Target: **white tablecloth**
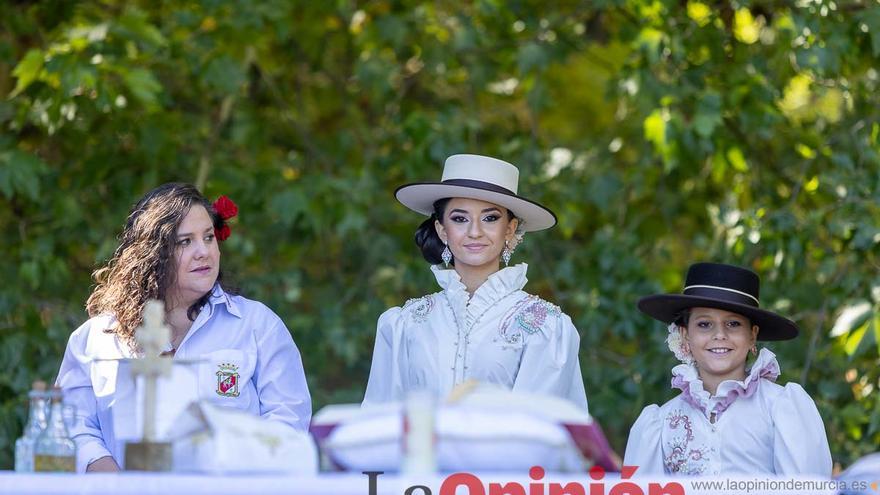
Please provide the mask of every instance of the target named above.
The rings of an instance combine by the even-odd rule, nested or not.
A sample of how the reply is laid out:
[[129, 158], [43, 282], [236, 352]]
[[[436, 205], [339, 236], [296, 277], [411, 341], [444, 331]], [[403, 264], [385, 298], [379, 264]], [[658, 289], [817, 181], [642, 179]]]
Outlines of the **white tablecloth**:
[[[122, 495], [145, 494], [168, 495], [229, 495], [238, 494], [283, 495], [368, 495], [368, 476], [361, 474], [343, 474], [327, 473], [312, 477], [266, 476], [223, 476], [137, 473], [72, 475], [62, 474], [22, 474], [0, 471], [0, 495]], [[769, 484], [761, 488], [760, 483], [823, 482], [817, 479], [773, 480], [765, 476], [739, 477], [732, 478], [678, 479], [687, 495], [707, 494], [828, 495], [837, 494], [833, 488], [813, 489], [801, 487], [789, 490], [784, 488], [768, 489]], [[429, 486], [432, 495], [439, 495], [441, 486], [449, 475], [405, 478], [385, 473], [377, 478], [377, 495], [403, 495], [406, 489], [414, 485]], [[619, 474], [611, 473], [599, 482], [584, 475], [556, 474], [549, 473], [539, 482], [544, 483], [544, 495], [550, 494], [549, 483], [581, 483], [585, 494], [590, 494], [590, 483], [603, 483], [604, 487], [599, 493], [608, 494], [619, 480]], [[523, 474], [479, 474], [483, 489], [469, 492], [464, 486], [458, 489], [455, 495], [489, 495], [489, 483], [518, 482], [529, 494], [529, 482], [535, 482]], [[632, 479], [646, 494], [650, 493], [649, 483], [668, 483], [673, 480]], [[417, 488], [412, 495], [428, 495]], [[723, 483], [710, 488], [707, 482]], [[754, 488], [747, 491], [745, 483], [751, 483]], [[718, 489], [719, 485], [735, 489]]]
[[[137, 473], [69, 475], [65, 474], [22, 474], [5, 471], [0, 473], [0, 495], [64, 495], [69, 494], [92, 495], [124, 495], [145, 494], [168, 495], [220, 495], [243, 494], [276, 495], [344, 495], [348, 494], [367, 495], [368, 491], [367, 477], [362, 474], [330, 474], [317, 477], [259, 476], [223, 476]], [[393, 492], [385, 489], [393, 489], [390, 483], [385, 484], [380, 476], [379, 493], [401, 495], [401, 491]]]

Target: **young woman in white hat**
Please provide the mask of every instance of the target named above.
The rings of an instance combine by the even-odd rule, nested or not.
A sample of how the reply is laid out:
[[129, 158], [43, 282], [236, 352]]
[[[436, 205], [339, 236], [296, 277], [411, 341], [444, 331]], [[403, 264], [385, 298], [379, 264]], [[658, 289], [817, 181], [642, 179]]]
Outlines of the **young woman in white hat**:
[[[683, 293], [647, 296], [637, 302], [640, 311], [669, 325], [668, 346], [682, 363], [672, 369], [672, 387], [682, 391], [679, 395], [661, 406], [651, 404], [644, 409], [631, 430], [626, 449], [624, 465], [638, 466], [640, 475], [695, 475], [710, 476], [738, 474], [831, 476], [832, 462], [822, 420], [813, 401], [799, 384], [791, 382], [783, 386], [774, 383], [781, 371], [775, 355], [767, 349], [757, 350], [756, 340], [789, 340], [799, 335], [796, 324], [784, 317], [759, 307], [759, 278], [754, 272], [737, 266], [712, 263], [696, 263], [689, 268]], [[750, 353], [756, 357], [748, 368], [746, 361]]]
[[556, 219], [552, 212], [539, 204], [517, 195], [518, 169], [507, 162], [479, 155], [453, 155], [446, 160], [441, 182], [408, 184], [397, 189], [396, 197], [402, 204], [419, 213], [430, 216], [416, 231], [416, 241], [442, 290], [407, 302], [404, 306], [391, 308], [380, 316], [370, 375], [364, 401], [365, 405], [404, 399], [412, 391], [425, 391], [442, 400], [456, 386], [471, 380], [491, 383], [513, 390], [550, 394], [568, 399], [587, 411], [587, 402], [578, 358], [579, 336], [569, 317], [556, 306], [522, 290], [527, 280], [525, 263], [509, 266], [515, 248], [524, 233], [547, 229], [555, 225]]

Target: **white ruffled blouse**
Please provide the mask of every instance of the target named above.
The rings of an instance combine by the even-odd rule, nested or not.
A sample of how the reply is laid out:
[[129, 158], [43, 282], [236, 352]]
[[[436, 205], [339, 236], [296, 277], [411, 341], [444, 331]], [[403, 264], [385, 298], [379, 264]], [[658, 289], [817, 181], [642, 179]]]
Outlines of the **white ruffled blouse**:
[[522, 290], [526, 282], [527, 264], [520, 264], [498, 270], [470, 296], [455, 269], [431, 268], [443, 291], [408, 301], [403, 307], [394, 307], [383, 313], [379, 319], [370, 375], [363, 405], [402, 400], [412, 390], [426, 390], [439, 399], [446, 397], [455, 386], [472, 379], [500, 385], [508, 389], [548, 394], [566, 398], [586, 410], [588, 406], [578, 358], [580, 337], [570, 318], [556, 306]]
[[832, 461], [823, 422], [813, 401], [799, 384], [792, 383], [782, 386], [775, 383], [780, 371], [775, 355], [764, 347], [743, 381], [728, 380], [720, 383], [714, 396], [705, 390], [694, 365], [681, 364], [673, 368], [672, 386], [683, 391], [680, 395], [661, 406], [653, 404], [645, 408], [631, 429], [625, 453], [624, 465], [638, 466], [638, 474], [697, 475], [709, 476], [734, 474], [815, 475], [831, 477]]

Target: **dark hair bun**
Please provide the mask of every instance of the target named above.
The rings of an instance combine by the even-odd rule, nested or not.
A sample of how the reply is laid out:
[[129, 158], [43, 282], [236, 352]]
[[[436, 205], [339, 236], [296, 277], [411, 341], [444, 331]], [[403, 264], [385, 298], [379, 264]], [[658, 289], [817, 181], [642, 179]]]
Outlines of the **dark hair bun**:
[[415, 234], [415, 241], [420, 249], [425, 260], [434, 265], [442, 263], [441, 255], [445, 247], [445, 245], [437, 234], [435, 226], [436, 216], [432, 215], [419, 226]]

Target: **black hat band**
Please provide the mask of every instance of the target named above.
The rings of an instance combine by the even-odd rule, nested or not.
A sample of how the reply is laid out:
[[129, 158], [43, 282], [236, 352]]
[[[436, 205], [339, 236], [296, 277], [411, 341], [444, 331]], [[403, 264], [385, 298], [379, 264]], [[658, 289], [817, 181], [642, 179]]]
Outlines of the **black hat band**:
[[512, 196], [517, 196], [514, 192], [506, 188], [487, 182], [468, 179], [449, 179], [441, 182], [441, 184], [472, 188], [484, 190]]
[[755, 307], [759, 307], [759, 302], [757, 298], [747, 293], [734, 289], [723, 287], [707, 285], [692, 285], [685, 288], [683, 292], [685, 295], [723, 300], [733, 303]]

